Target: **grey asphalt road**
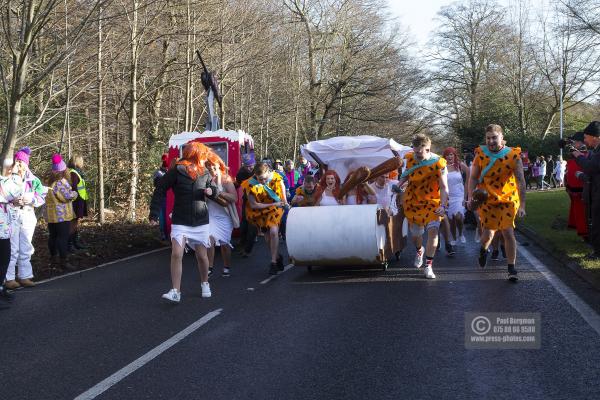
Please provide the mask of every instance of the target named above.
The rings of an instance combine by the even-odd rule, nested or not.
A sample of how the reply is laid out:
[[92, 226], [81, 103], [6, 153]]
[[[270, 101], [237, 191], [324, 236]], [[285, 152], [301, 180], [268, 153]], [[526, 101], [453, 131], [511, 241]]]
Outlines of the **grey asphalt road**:
[[[89, 390], [211, 312], [221, 310], [217, 316], [128, 375], [108, 385], [97, 399], [522, 399], [588, 399], [600, 397], [600, 335], [523, 255], [519, 257], [520, 280], [516, 285], [506, 281], [503, 261], [493, 262], [483, 271], [476, 266], [477, 245], [471, 241], [458, 247], [454, 259], [439, 253], [434, 266], [438, 279], [433, 281], [422, 279], [422, 272], [410, 267], [415, 251], [409, 247], [387, 272], [357, 268], [318, 269], [310, 273], [298, 266], [261, 285], [268, 278], [264, 243], [259, 243], [252, 259], [236, 258], [231, 278], [211, 277], [212, 299], [202, 299], [193, 257], [185, 258], [181, 305], [166, 304], [159, 296], [169, 289], [168, 252], [163, 251], [17, 291], [15, 303], [9, 310], [0, 310], [0, 379], [3, 387], [1, 399], [72, 399]], [[540, 349], [498, 349], [476, 350], [465, 348], [465, 312], [534, 312], [542, 314]], [[525, 248], [559, 276], [590, 308], [588, 318], [598, 318], [600, 293], [560, 267], [539, 250], [529, 246]]]

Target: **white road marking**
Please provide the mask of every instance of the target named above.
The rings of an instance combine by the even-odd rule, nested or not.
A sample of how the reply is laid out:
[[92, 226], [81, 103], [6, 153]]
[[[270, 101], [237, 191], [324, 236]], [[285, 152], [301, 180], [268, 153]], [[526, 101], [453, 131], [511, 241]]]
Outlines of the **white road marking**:
[[287, 264], [289, 265], [285, 266], [283, 271], [282, 271], [278, 273], [280, 274], [271, 276], [270, 277], [260, 282], [261, 285], [263, 285], [269, 282], [274, 279], [279, 275], [287, 271], [293, 267], [295, 265], [293, 264]]
[[539, 272], [545, 277], [548, 281], [567, 301], [581, 316], [600, 336], [600, 315], [593, 309], [573, 291], [566, 285], [553, 273], [531, 253], [520, 245], [519, 251], [534, 267]]
[[167, 350], [204, 325], [222, 312], [222, 309], [217, 309], [207, 314], [164, 342], [102, 381], [90, 389], [76, 397], [75, 400], [90, 400], [95, 398], [106, 391], [129, 375], [149, 362]]
[[152, 250], [142, 253], [137, 254], [127, 257], [112, 261], [93, 267], [80, 270], [54, 277], [39, 281], [35, 281], [37, 285], [50, 282], [55, 280], [65, 278], [74, 275], [100, 268], [105, 267], [117, 263], [126, 261], [154, 253], [165, 250], [171, 247], [163, 247], [161, 248]]

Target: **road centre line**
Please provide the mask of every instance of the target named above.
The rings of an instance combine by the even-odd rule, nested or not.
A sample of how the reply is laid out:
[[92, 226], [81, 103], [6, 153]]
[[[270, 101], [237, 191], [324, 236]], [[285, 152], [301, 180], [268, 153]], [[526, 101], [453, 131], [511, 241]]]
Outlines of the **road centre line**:
[[581, 316], [600, 336], [600, 315], [583, 300], [570, 288], [565, 284], [553, 273], [536, 257], [530, 252], [522, 246], [520, 246], [519, 251], [534, 267], [537, 271], [543, 275], [546, 279], [567, 301]]
[[291, 264], [291, 263], [284, 267], [284, 270], [279, 273], [279, 274], [271, 276], [268, 278], [260, 282], [261, 285], [263, 285], [269, 282], [274, 279], [279, 275], [282, 274], [287, 271], [293, 267], [294, 267], [294, 264]]
[[106, 391], [129, 375], [149, 362], [164, 352], [207, 323], [215, 317], [221, 314], [222, 309], [217, 309], [205, 315], [201, 318], [167, 340], [129, 364], [85, 392], [76, 397], [75, 400], [90, 400], [95, 398]]

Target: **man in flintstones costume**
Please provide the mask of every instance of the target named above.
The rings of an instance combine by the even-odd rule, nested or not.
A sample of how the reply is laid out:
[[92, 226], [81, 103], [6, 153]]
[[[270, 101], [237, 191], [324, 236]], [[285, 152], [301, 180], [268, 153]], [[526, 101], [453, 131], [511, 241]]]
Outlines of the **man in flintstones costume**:
[[[400, 178], [399, 183], [400, 188], [407, 182], [404, 198], [404, 216], [408, 220], [410, 234], [416, 249], [416, 254], [414, 262], [414, 267], [418, 268], [422, 267], [424, 255], [426, 260], [424, 274], [427, 279], [435, 279], [436, 277], [432, 269], [434, 256], [437, 248], [438, 236], [441, 219], [445, 213], [444, 205], [448, 203], [448, 192], [446, 162], [443, 158], [431, 153], [431, 139], [423, 134], [417, 134], [412, 141], [413, 151], [405, 154], [405, 169]], [[423, 248], [423, 235], [427, 231], [427, 241], [426, 248]]]
[[504, 238], [508, 267], [508, 280], [517, 282], [517, 272], [515, 268], [516, 254], [516, 241], [514, 231], [514, 221], [516, 216], [525, 217], [525, 200], [526, 186], [520, 153], [521, 149], [517, 147], [513, 148], [506, 146], [503, 137], [503, 131], [500, 125], [491, 124], [486, 127], [485, 134], [486, 145], [482, 145], [475, 150], [475, 157], [471, 167], [467, 206], [472, 209], [474, 205], [474, 189], [487, 192], [487, 198], [478, 205], [478, 209], [482, 231], [479, 264], [482, 268], [486, 265], [489, 248], [495, 233], [499, 231]]
[[255, 166], [252, 177], [244, 181], [241, 185], [248, 200], [246, 204], [246, 217], [249, 222], [265, 233], [265, 238], [269, 247], [271, 255], [271, 261], [269, 270], [269, 274], [275, 275], [284, 268], [282, 255], [278, 253], [279, 247], [279, 227], [285, 208], [289, 207], [286, 198], [286, 192], [283, 179], [279, 174], [271, 170], [266, 163], [260, 163]]

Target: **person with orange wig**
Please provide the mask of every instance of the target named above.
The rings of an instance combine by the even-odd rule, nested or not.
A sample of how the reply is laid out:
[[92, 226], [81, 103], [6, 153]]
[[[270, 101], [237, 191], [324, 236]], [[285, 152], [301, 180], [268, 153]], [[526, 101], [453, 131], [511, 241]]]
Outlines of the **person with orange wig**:
[[[375, 204], [377, 203], [377, 197], [375, 192], [369, 184], [365, 182], [359, 184], [348, 192], [344, 197], [343, 204], [348, 205]], [[346, 183], [354, 171], [350, 170], [344, 182]]]
[[177, 162], [174, 168], [170, 169], [159, 182], [154, 192], [151, 203], [150, 220], [153, 224], [158, 224], [161, 203], [166, 194], [167, 190], [172, 189], [174, 194], [171, 235], [172, 249], [170, 266], [171, 272], [172, 289], [161, 297], [178, 304], [181, 299], [181, 292], [182, 260], [186, 244], [194, 249], [200, 274], [202, 297], [211, 297], [210, 287], [208, 282], [209, 268], [207, 249], [211, 247], [210, 238], [208, 208], [206, 202], [208, 198], [215, 199], [218, 194], [218, 190], [204, 165], [212, 151], [206, 146], [198, 142], [191, 142], [184, 146], [182, 159]]
[[315, 196], [315, 205], [320, 206], [331, 206], [340, 205], [341, 203], [338, 199], [341, 185], [341, 181], [339, 176], [335, 170], [327, 170], [323, 175], [320, 180], [319, 186], [317, 192]]
[[205, 165], [220, 193], [219, 195], [221, 202], [227, 202], [225, 206], [211, 199], [207, 202], [209, 217], [209, 226], [211, 245], [208, 251], [209, 267], [209, 276], [212, 272], [214, 263], [215, 247], [219, 245], [223, 263], [223, 269], [222, 276], [226, 277], [230, 277], [231, 251], [231, 236], [234, 228], [233, 221], [233, 217], [237, 218], [237, 214], [234, 216], [229, 213], [236, 213], [234, 206], [237, 200], [237, 192], [234, 185], [233, 180], [229, 175], [228, 169], [218, 155], [211, 153]]
[[450, 223], [452, 239], [450, 244], [455, 245], [458, 239], [462, 244], [466, 243], [466, 239], [463, 233], [466, 197], [464, 182], [468, 182], [469, 176], [469, 169], [465, 163], [461, 161], [455, 148], [449, 147], [444, 150], [443, 155], [447, 162], [448, 176], [449, 200], [448, 209], [446, 214]]

